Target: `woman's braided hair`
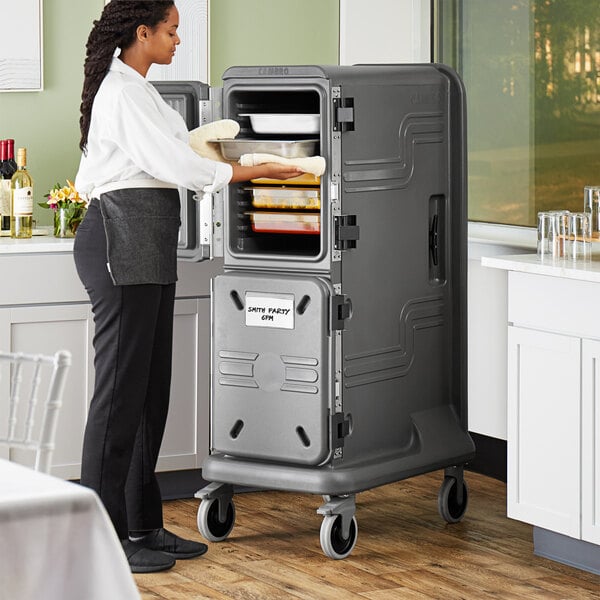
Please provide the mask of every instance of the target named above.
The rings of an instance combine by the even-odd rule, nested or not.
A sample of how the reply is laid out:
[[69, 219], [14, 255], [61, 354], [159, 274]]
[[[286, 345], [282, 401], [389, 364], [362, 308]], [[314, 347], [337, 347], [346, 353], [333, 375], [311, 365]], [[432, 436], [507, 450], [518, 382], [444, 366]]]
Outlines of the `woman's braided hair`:
[[97, 92], [110, 66], [112, 59], [117, 48], [126, 49], [135, 42], [137, 29], [141, 24], [153, 28], [167, 18], [167, 13], [174, 4], [174, 0], [111, 0], [105, 7], [99, 20], [94, 21], [92, 30], [88, 38], [86, 49], [86, 57], [84, 65], [84, 81], [82, 95], [80, 124], [81, 138], [79, 146], [82, 151], [86, 152], [93, 102]]

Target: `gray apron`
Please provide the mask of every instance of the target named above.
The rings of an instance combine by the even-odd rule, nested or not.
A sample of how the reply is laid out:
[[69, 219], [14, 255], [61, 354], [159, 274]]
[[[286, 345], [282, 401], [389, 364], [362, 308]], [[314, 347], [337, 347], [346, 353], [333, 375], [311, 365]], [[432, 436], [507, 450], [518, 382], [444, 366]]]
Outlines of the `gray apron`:
[[115, 285], [157, 284], [171, 284], [177, 281], [177, 254], [180, 219], [180, 202], [178, 189], [156, 187], [158, 188], [127, 188], [104, 192], [99, 197], [100, 208], [103, 219], [107, 245], [107, 265], [112, 279]]

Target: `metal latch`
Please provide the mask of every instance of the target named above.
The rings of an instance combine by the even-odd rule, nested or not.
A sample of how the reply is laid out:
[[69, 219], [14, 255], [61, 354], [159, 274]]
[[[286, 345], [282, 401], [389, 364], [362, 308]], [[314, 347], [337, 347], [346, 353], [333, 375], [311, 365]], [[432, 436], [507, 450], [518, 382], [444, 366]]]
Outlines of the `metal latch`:
[[333, 98], [334, 118], [333, 131], [354, 131], [354, 98]]
[[345, 321], [351, 317], [352, 313], [352, 304], [350, 299], [344, 295], [335, 295], [331, 297], [331, 331], [342, 330], [345, 328]]
[[335, 240], [334, 244], [335, 250], [344, 250], [352, 248], [356, 248], [356, 243], [360, 236], [360, 229], [357, 223], [356, 215], [342, 215], [334, 217]]
[[331, 416], [331, 426], [332, 448], [334, 449], [339, 448], [344, 446], [344, 438], [350, 434], [350, 423], [349, 419], [346, 419], [343, 413], [336, 413]]

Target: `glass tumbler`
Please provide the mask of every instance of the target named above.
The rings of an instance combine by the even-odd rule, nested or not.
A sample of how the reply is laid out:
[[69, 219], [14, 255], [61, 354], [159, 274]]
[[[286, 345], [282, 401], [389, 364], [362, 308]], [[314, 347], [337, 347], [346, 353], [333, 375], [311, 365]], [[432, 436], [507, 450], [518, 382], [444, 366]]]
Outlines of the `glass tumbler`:
[[559, 238], [559, 223], [561, 222], [557, 213], [553, 211], [543, 211], [538, 213], [537, 244], [537, 254], [542, 260], [547, 259], [555, 259], [561, 257], [561, 241]]
[[584, 212], [589, 213], [590, 217], [591, 234], [593, 238], [600, 238], [600, 186], [584, 186]]
[[585, 260], [591, 258], [591, 225], [590, 214], [586, 212], [570, 213], [568, 217], [569, 228], [568, 231], [566, 251], [567, 256], [573, 260]]

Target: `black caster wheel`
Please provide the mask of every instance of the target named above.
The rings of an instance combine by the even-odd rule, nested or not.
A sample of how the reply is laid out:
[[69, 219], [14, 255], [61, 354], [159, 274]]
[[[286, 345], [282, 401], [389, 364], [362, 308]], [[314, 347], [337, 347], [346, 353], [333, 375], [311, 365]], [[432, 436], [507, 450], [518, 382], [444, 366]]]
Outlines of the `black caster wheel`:
[[467, 508], [468, 502], [468, 488], [466, 483], [463, 479], [463, 488], [462, 501], [459, 502], [457, 496], [458, 496], [457, 481], [454, 477], [446, 476], [442, 484], [438, 494], [438, 509], [441, 516], [447, 523], [456, 523], [462, 520]]
[[215, 498], [206, 499], [201, 502], [198, 510], [197, 521], [198, 530], [207, 541], [216, 542], [222, 541], [228, 537], [234, 527], [235, 519], [235, 507], [233, 501], [230, 499], [227, 504], [226, 518], [224, 522], [219, 521], [219, 511], [218, 500]]
[[348, 539], [342, 536], [342, 519], [341, 515], [329, 515], [324, 517], [320, 531], [320, 542], [324, 554], [330, 558], [337, 559], [342, 559], [347, 557], [352, 551], [356, 543], [358, 528], [356, 519], [353, 515], [350, 527]]

